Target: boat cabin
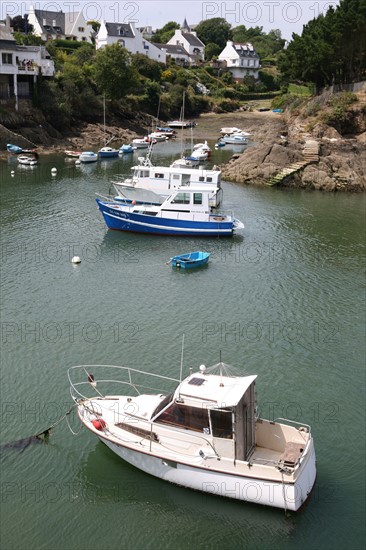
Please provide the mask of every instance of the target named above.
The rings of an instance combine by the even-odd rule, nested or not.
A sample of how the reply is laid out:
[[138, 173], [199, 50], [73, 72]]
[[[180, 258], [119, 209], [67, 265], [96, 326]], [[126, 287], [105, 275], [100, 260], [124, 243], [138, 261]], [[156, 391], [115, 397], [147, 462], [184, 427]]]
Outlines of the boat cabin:
[[136, 165], [132, 168], [133, 172], [133, 179], [138, 180], [141, 187], [145, 187], [155, 182], [159, 184], [163, 184], [168, 189], [173, 189], [179, 186], [185, 185], [189, 185], [193, 183], [198, 184], [202, 184], [209, 183], [214, 184], [218, 187], [221, 187], [221, 171], [217, 170], [202, 170], [198, 168], [191, 168], [155, 166]]
[[[218, 454], [236, 460], [247, 461], [255, 448], [255, 382], [256, 376], [238, 377], [230, 377], [206, 373], [205, 367], [201, 365], [199, 373], [192, 374], [180, 384], [174, 393], [167, 396], [152, 413], [152, 422], [200, 433], [212, 443]], [[222, 364], [218, 364], [217, 368], [226, 367]]]

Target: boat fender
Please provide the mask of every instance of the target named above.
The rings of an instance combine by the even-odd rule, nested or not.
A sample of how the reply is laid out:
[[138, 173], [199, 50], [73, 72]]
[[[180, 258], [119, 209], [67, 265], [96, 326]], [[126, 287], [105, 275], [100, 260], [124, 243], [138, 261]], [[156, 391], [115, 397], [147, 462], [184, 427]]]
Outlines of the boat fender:
[[106, 427], [107, 426], [105, 421], [101, 418], [100, 419], [96, 419], [92, 420], [93, 427], [100, 431], [103, 431]]

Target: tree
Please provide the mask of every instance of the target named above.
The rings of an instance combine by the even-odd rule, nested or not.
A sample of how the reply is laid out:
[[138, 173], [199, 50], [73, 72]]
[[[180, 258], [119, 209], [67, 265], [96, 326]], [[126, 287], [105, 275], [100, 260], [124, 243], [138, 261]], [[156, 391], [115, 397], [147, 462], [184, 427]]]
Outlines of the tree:
[[136, 69], [131, 63], [131, 57], [127, 50], [117, 43], [100, 49], [96, 53], [94, 68], [94, 78], [98, 89], [101, 93], [105, 93], [106, 97], [110, 99], [119, 99], [131, 92], [138, 83], [138, 75]]
[[16, 31], [23, 33], [32, 33], [34, 29], [32, 24], [28, 23], [28, 19], [19, 15], [11, 19], [11, 26], [15, 32]]
[[195, 30], [199, 39], [205, 44], [213, 43], [220, 47], [220, 51], [226, 46], [226, 42], [231, 38], [231, 26], [225, 19], [221, 18], [213, 18], [202, 21], [198, 24]]
[[152, 38], [153, 42], [165, 44], [171, 39], [175, 32], [175, 30], [180, 28], [179, 24], [173, 21], [171, 21], [166, 24], [160, 29], [157, 29]]
[[218, 57], [222, 50], [220, 46], [214, 43], [210, 42], [211, 43], [206, 44], [205, 51], [205, 58], [206, 60], [210, 60], [214, 57]]
[[162, 73], [164, 66], [162, 63], [153, 60], [149, 58], [145, 55], [137, 53], [131, 56], [133, 65], [136, 69], [140, 75], [157, 82], [160, 82]]

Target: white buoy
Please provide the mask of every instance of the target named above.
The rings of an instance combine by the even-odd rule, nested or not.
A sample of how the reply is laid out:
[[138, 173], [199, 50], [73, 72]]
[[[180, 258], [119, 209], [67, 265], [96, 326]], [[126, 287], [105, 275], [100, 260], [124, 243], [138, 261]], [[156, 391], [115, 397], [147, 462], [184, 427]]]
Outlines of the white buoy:
[[77, 264], [81, 263], [81, 260], [79, 256], [74, 256], [71, 261], [72, 261], [73, 264]]
[[53, 167], [51, 170], [51, 174], [54, 175], [58, 174], [57, 173], [57, 168]]
[[81, 165], [80, 160], [76, 160], [75, 163], [75, 165], [80, 165], [80, 163]]
[[13, 169], [11, 172], [11, 176], [14, 177], [15, 173], [15, 172]]

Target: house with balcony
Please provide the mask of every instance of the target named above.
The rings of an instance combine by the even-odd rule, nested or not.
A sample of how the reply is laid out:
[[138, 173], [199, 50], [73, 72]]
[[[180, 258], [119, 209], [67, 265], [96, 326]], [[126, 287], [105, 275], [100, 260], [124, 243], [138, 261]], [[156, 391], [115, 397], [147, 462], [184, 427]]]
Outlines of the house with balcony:
[[98, 32], [96, 36], [96, 49], [117, 43], [124, 47], [132, 54], [142, 54], [157, 62], [166, 63], [166, 53], [158, 47], [144, 38], [143, 34], [135, 26], [133, 22], [125, 23], [111, 23], [102, 21]]
[[189, 56], [189, 61], [190, 65], [195, 65], [203, 61], [204, 61], [205, 51], [205, 46], [197, 36], [197, 33], [190, 28], [185, 19], [180, 29], [175, 30], [175, 33], [171, 39], [167, 43], [167, 45], [172, 45], [179, 46], [187, 52]]
[[33, 91], [38, 79], [42, 77], [54, 77], [54, 63], [44, 46], [29, 46], [17, 45], [8, 22], [5, 23], [0, 23], [0, 100], [5, 101], [11, 99], [15, 99], [15, 109], [18, 111], [19, 99], [29, 99], [33, 96]]
[[259, 77], [260, 59], [252, 44], [248, 43], [243, 44], [239, 43], [235, 43], [232, 41], [228, 41], [224, 49], [218, 57], [219, 61], [226, 64], [226, 68], [231, 72], [234, 80], [238, 83], [242, 83], [245, 77], [251, 76], [258, 80]]
[[38, 9], [34, 9], [31, 5], [28, 14], [28, 22], [33, 25], [33, 33], [43, 39], [41, 40], [63, 39], [88, 42], [92, 42], [92, 37], [94, 33], [92, 26], [87, 24], [82, 12], [68, 12], [66, 13], [61, 10], [56, 12]]

